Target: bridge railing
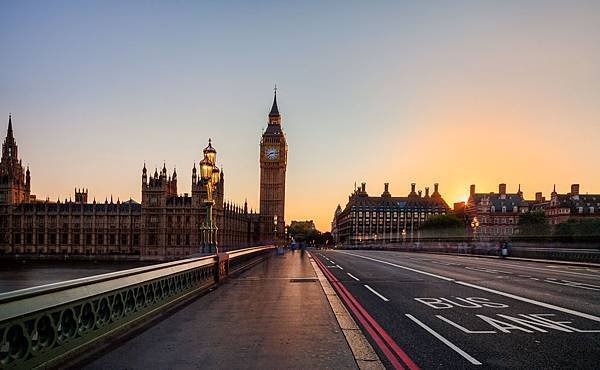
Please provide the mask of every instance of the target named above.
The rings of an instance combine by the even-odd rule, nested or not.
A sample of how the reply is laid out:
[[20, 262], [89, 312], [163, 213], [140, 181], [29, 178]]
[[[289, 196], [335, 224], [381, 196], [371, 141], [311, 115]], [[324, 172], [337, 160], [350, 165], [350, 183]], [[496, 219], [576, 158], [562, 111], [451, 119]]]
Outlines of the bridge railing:
[[249, 261], [273, 251], [273, 245], [246, 249], [210, 256], [187, 259], [93, 276], [0, 294], [0, 368], [20, 368], [53, 367], [114, 336], [121, 335], [155, 314], [214, 286], [231, 272], [247, 265]]

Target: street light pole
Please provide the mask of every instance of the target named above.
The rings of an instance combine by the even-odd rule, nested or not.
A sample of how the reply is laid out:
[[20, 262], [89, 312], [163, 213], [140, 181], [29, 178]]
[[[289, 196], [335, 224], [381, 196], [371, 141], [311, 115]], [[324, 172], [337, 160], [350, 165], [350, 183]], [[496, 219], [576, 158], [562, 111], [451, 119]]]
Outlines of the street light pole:
[[474, 242], [477, 241], [477, 228], [478, 228], [480, 224], [477, 218], [478, 217], [474, 217], [471, 223], [471, 226], [473, 230], [473, 240]]
[[273, 241], [276, 246], [277, 244], [277, 233], [278, 219], [277, 215], [275, 215], [273, 216], [274, 230], [274, 236]]
[[216, 165], [216, 151], [212, 146], [210, 138], [209, 140], [209, 145], [203, 150], [204, 158], [200, 161], [201, 185], [205, 187], [206, 193], [206, 197], [203, 202], [206, 209], [206, 215], [204, 224], [201, 226], [202, 246], [202, 253], [218, 253], [217, 236], [217, 226], [213, 223], [212, 210], [214, 204], [213, 193], [216, 189], [217, 184], [220, 182], [220, 170]]

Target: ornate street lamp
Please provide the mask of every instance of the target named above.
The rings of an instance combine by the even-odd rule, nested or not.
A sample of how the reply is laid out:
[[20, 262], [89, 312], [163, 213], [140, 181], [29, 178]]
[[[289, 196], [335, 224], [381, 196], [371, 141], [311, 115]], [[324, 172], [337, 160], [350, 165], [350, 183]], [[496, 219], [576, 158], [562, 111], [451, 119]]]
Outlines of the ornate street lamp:
[[274, 244], [277, 245], [277, 233], [278, 219], [277, 215], [275, 215], [273, 216], [274, 232]]
[[473, 239], [476, 240], [477, 238], [477, 228], [478, 228], [480, 224], [477, 218], [478, 217], [474, 217], [472, 221], [471, 222], [471, 227], [473, 230]]
[[204, 157], [200, 162], [200, 184], [205, 187], [206, 193], [206, 197], [203, 201], [206, 208], [206, 216], [204, 224], [201, 226], [202, 248], [202, 253], [218, 253], [217, 238], [217, 226], [214, 224], [212, 214], [212, 208], [214, 204], [213, 193], [216, 189], [217, 184], [220, 182], [220, 171], [216, 164], [216, 151], [211, 144], [211, 139], [209, 139], [209, 145], [203, 150]]

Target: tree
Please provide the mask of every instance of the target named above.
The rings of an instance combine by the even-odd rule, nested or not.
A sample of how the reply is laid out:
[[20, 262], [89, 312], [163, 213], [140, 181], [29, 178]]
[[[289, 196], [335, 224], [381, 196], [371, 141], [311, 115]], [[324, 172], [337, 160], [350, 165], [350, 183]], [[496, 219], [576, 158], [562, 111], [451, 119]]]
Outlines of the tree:
[[428, 219], [420, 226], [421, 236], [427, 238], [461, 238], [466, 236], [466, 227], [464, 221], [458, 216], [454, 214], [446, 214], [444, 215], [439, 215], [431, 217]]
[[311, 219], [310, 221], [292, 221], [288, 229], [288, 233], [290, 237], [294, 238], [295, 241], [300, 242], [305, 242], [309, 243], [313, 241], [317, 242], [316, 240], [321, 234], [315, 227], [314, 223]]
[[593, 241], [600, 240], [600, 218], [592, 218], [594, 219], [574, 220], [572, 219], [555, 226], [554, 236], [556, 239], [568, 241], [586, 241], [584, 240]]
[[550, 235], [550, 226], [547, 217], [543, 211], [539, 211], [525, 213], [520, 215], [518, 223], [519, 229], [519, 236], [532, 238], [533, 237], [546, 237]]

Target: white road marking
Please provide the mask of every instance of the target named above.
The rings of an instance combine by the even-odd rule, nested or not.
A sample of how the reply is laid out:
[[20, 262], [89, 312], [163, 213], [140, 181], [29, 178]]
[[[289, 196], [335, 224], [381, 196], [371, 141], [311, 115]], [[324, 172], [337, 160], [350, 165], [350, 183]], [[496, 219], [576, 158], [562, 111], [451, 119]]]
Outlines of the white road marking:
[[474, 271], [483, 272], [492, 274], [496, 274], [497, 272], [494, 270], [489, 269], [485, 268], [481, 268], [465, 266], [465, 270], [466, 269]]
[[339, 265], [337, 265], [338, 268], [342, 270], [345, 270]]
[[409, 314], [405, 314], [408, 318], [427, 331], [443, 343], [456, 352], [471, 363], [475, 365], [482, 365], [482, 363], [451, 342], [447, 339], [416, 318]]
[[519, 296], [509, 293], [488, 288], [465, 282], [457, 281], [455, 283], [481, 290], [511, 298], [550, 309], [589, 319], [590, 320], [600, 322], [600, 317], [570, 309], [550, 304]]
[[[554, 273], [561, 273], [577, 275], [591, 277], [595, 278], [600, 279], [600, 275], [595, 275], [569, 271], [554, 269], [543, 268], [530, 266], [520, 265], [508, 263], [489, 263], [489, 261], [484, 261], [488, 264], [492, 266], [500, 266], [498, 265], [509, 267], [514, 267], [522, 269], [548, 271]], [[472, 258], [470, 257], [464, 257], [467, 258]], [[484, 264], [486, 263], [481, 263]]]
[[396, 267], [410, 271], [419, 273], [434, 277], [440, 279], [447, 281], [455, 281], [455, 279], [449, 278], [439, 275], [419, 270], [403, 266], [393, 263], [364, 256], [356, 254], [346, 252], [342, 252], [340, 251], [339, 253], [345, 254], [365, 259], [370, 260], [381, 263]]
[[[535, 300], [505, 292], [473, 284], [452, 279], [446, 277], [415, 269], [407, 268], [407, 267], [395, 264], [385, 261], [363, 256], [356, 254], [345, 252], [339, 252], [341, 253], [366, 259], [385, 264], [413, 271], [414, 272], [438, 278], [447, 281], [451, 281], [461, 285], [481, 290], [500, 295], [518, 300], [535, 305], [581, 317], [594, 321], [600, 322], [600, 317], [570, 309]], [[537, 280], [539, 279], [531, 278]]]
[[452, 266], [455, 264], [450, 263], [440, 262], [432, 260], [431, 263], [442, 265], [448, 266]]
[[548, 279], [544, 282], [560, 285], [583, 289], [599, 291], [600, 290], [600, 286], [589, 284], [582, 283], [565, 280], [559, 281], [554, 280], [556, 279]]
[[[499, 262], [487, 260], [483, 261], [483, 260], [478, 262], [483, 265], [488, 264], [486, 265], [497, 267], [505, 266], [506, 267], [513, 267], [521, 269], [532, 269], [536, 270], [547, 271], [555, 273], [561, 273], [592, 277], [600, 280], [600, 275], [596, 274], [597, 275], [588, 274], [577, 272], [562, 270], [558, 270], [563, 267], [571, 269], [575, 267], [569, 266], [555, 266], [545, 265], [545, 267], [552, 267], [548, 268], [535, 267], [527, 265], [523, 265], [512, 263], [505, 261]], [[474, 257], [466, 256], [444, 256], [451, 258], [458, 258], [463, 260], [468, 258], [470, 259]], [[587, 271], [592, 272], [596, 272], [599, 270], [591, 270], [588, 268], [586, 268]]]
[[354, 279], [354, 280], [359, 281], [360, 281], [359, 279], [350, 273], [347, 273], [347, 275]]
[[380, 298], [381, 299], [386, 302], [390, 301], [389, 300], [389, 299], [385, 297], [376, 291], [368, 285], [364, 285], [364, 287], [365, 287]]

